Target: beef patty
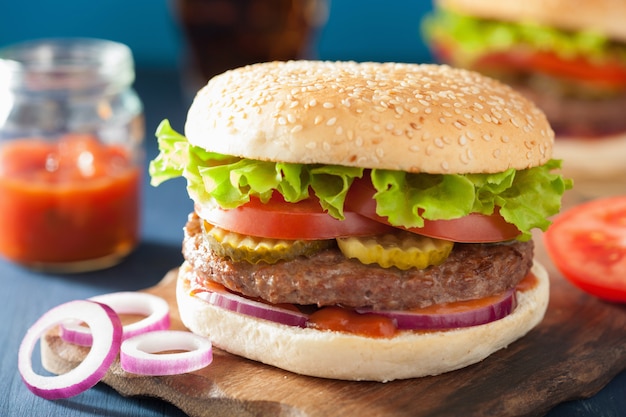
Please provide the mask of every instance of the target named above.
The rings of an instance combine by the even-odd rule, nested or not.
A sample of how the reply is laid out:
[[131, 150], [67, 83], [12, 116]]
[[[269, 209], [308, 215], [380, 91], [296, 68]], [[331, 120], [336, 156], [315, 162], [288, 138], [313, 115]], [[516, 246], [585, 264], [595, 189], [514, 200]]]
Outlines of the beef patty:
[[352, 307], [370, 307], [376, 309], [405, 309], [428, 306], [434, 304], [479, 298], [502, 292], [513, 287], [528, 274], [532, 264], [534, 246], [532, 241], [500, 244], [456, 244], [447, 260], [440, 265], [421, 270], [413, 268], [405, 271], [394, 268], [384, 268], [374, 265], [365, 265], [356, 260], [347, 258], [335, 247], [323, 250], [312, 255], [270, 265], [265, 263], [253, 264], [246, 262], [236, 262], [213, 253], [203, 238], [200, 219], [192, 212], [184, 229], [183, 256], [193, 267], [199, 280], [208, 280], [220, 283], [231, 290], [249, 297], [258, 297], [275, 304], [282, 303], [329, 305], [342, 305]]

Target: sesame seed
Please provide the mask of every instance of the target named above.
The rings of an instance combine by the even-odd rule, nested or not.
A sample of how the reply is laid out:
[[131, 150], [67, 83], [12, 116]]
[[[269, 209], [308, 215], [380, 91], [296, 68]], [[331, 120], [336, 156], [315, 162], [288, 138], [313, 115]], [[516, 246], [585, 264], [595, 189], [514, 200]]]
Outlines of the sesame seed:
[[299, 132], [303, 130], [303, 126], [301, 125], [296, 125], [291, 129], [291, 133], [295, 133]]
[[326, 123], [327, 126], [332, 126], [336, 123], [337, 119], [336, 117], [333, 117], [329, 119]]
[[329, 109], [333, 109], [335, 107], [333, 103], [329, 102], [324, 102], [323, 105], [324, 108]]
[[315, 99], [311, 99], [308, 104], [309, 104], [310, 107], [315, 107], [317, 104], [317, 100]]
[[323, 117], [319, 115], [317, 115], [314, 120], [314, 124], [317, 125], [321, 124], [323, 120]]
[[285, 117], [281, 116], [278, 119], [278, 124], [281, 125], [286, 125], [287, 123], [287, 121]]

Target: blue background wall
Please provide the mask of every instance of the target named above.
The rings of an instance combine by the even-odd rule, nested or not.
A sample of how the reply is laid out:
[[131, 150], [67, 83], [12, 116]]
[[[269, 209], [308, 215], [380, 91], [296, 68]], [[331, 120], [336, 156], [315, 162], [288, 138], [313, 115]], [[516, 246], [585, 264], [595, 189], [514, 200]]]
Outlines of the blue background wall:
[[[19, 1], [1, 0], [0, 11], [0, 47], [12, 43], [42, 37], [80, 36], [105, 38], [125, 43], [132, 48], [138, 67], [174, 68], [180, 64], [184, 51], [184, 41], [173, 13], [174, 0], [31, 0]], [[334, 0], [331, 4], [329, 19], [312, 49], [320, 59], [343, 59], [384, 61], [423, 62], [431, 59], [427, 49], [420, 38], [419, 23], [424, 13], [431, 9], [431, 0]]]

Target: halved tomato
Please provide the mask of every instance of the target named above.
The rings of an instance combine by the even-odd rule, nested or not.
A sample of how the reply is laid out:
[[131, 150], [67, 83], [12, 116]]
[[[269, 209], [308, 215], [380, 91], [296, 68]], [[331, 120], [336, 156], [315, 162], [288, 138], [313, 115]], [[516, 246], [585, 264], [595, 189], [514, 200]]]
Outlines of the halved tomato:
[[[411, 232], [435, 238], [467, 243], [477, 243], [500, 242], [515, 239], [520, 233], [516, 226], [506, 222], [498, 212], [492, 215], [485, 215], [477, 213], [473, 213], [457, 219], [443, 220], [425, 220], [422, 228], [406, 228]], [[387, 218], [379, 216], [376, 212], [376, 204], [374, 198], [375, 190], [369, 179], [358, 179], [353, 182], [346, 199], [346, 208], [351, 210], [363, 216], [385, 224], [389, 225]]]
[[222, 228], [242, 234], [267, 238], [295, 240], [299, 239], [306, 240], [329, 239], [338, 237], [359, 236], [386, 233], [394, 229], [389, 226], [372, 220], [351, 211], [345, 211], [345, 220], [339, 220], [326, 213], [321, 207], [318, 200], [314, 197], [295, 203], [286, 202], [277, 192], [266, 204], [262, 203], [258, 198], [252, 198], [250, 202], [235, 209], [225, 210], [218, 207], [211, 207], [196, 205], [196, 211], [199, 216], [212, 224]]
[[544, 235], [547, 251], [556, 266], [567, 279], [584, 291], [606, 300], [617, 302], [626, 302], [626, 196], [617, 196], [598, 199], [577, 206], [563, 213], [555, 219], [552, 225]]

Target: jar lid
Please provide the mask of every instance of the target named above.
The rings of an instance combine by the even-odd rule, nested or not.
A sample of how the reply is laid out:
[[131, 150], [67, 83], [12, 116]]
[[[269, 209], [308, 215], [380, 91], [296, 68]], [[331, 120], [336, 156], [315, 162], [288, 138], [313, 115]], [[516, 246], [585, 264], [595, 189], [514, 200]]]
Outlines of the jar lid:
[[132, 54], [129, 47], [121, 43], [106, 40], [89, 38], [50, 38], [23, 42], [0, 49], [0, 84], [9, 89], [34, 92], [43, 91], [89, 90], [94, 89], [101, 90], [127, 88], [134, 80], [134, 66]]

